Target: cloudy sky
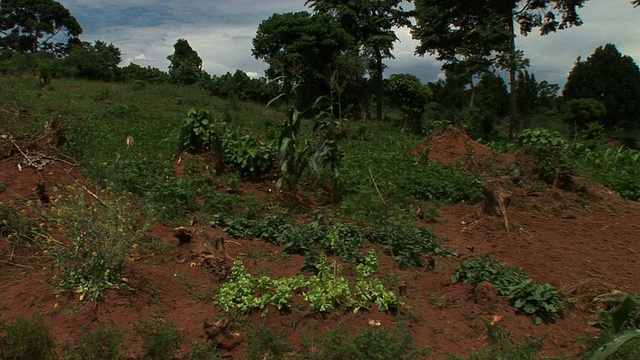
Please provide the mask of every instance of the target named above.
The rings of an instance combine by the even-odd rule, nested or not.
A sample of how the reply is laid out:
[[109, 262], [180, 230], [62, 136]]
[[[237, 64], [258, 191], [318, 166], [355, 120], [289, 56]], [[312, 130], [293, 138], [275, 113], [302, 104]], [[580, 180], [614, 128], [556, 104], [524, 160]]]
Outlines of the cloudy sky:
[[[131, 62], [144, 66], [151, 66], [166, 70], [169, 64], [166, 57], [173, 53], [173, 45], [177, 39], [186, 38], [203, 60], [204, 69], [210, 73], [219, 75], [241, 69], [253, 76], [262, 76], [267, 65], [263, 62], [255, 59], [251, 56], [252, 41], [259, 23], [273, 14], [305, 10], [305, 0], [192, 0], [183, 2], [170, 0], [59, 0], [77, 19], [85, 31], [81, 37], [85, 41], [101, 40], [115, 45], [123, 51], [123, 66]], [[599, 46], [609, 43], [615, 44], [622, 53], [640, 62], [640, 8], [633, 8], [629, 0], [590, 0], [580, 12], [585, 25], [542, 37], [535, 32], [526, 37], [517, 39], [517, 45], [531, 61], [530, 72], [534, 73], [538, 81], [545, 80], [562, 86], [577, 57], [586, 58]], [[424, 82], [435, 81], [441, 75], [440, 64], [430, 57], [414, 57], [415, 43], [410, 37], [407, 29], [397, 31], [402, 42], [396, 44], [395, 50], [396, 60], [387, 60], [388, 68], [386, 75], [394, 73], [411, 73], [420, 77]]]

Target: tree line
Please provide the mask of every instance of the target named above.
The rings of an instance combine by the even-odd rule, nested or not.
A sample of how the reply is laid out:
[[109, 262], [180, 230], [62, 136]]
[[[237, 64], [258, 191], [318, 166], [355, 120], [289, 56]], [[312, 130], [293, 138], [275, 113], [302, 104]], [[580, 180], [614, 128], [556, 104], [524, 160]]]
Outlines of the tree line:
[[[425, 116], [432, 120], [447, 120], [463, 124], [475, 136], [487, 138], [502, 130], [510, 137], [533, 119], [551, 111], [562, 112], [562, 118], [579, 131], [592, 121], [608, 128], [638, 129], [640, 118], [640, 71], [632, 58], [622, 55], [612, 43], [601, 46], [586, 60], [577, 59], [560, 97], [558, 85], [536, 80], [527, 70], [529, 62], [524, 53], [515, 47], [515, 34], [527, 35], [536, 30], [542, 35], [583, 24], [578, 12], [588, 0], [503, 0], [499, 1], [487, 0], [307, 0], [308, 11], [274, 14], [260, 23], [252, 43], [251, 53], [254, 57], [265, 61], [268, 67], [263, 78], [255, 79], [240, 70], [220, 76], [211, 75], [202, 69], [202, 60], [186, 39], [179, 39], [169, 57], [169, 72], [133, 64], [120, 68], [121, 52], [115, 45], [100, 41], [90, 43], [81, 41], [82, 27], [66, 8], [54, 0], [4, 0], [0, 5], [0, 61], [3, 73], [37, 68], [42, 77], [60, 76], [109, 81], [169, 82], [184, 85], [197, 85], [213, 95], [265, 103], [282, 92], [284, 102], [299, 109], [310, 108], [319, 96], [325, 96], [333, 104], [331, 109], [337, 117], [354, 116], [383, 120], [383, 106], [396, 106], [404, 115], [404, 125], [417, 134], [423, 130]], [[393, 59], [398, 27], [407, 27], [418, 44], [415, 50], [417, 56], [434, 55], [441, 63], [447, 79], [423, 85], [413, 74], [400, 74], [384, 78], [385, 61]], [[507, 82], [497, 75], [500, 70], [509, 73]], [[508, 119], [505, 129], [496, 128], [502, 119]]]

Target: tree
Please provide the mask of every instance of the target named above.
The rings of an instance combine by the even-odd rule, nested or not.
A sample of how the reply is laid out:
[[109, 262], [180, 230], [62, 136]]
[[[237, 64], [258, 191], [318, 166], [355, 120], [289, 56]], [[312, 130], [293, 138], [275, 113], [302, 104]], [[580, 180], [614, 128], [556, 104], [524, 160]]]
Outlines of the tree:
[[561, 106], [561, 110], [565, 117], [566, 121], [573, 125], [574, 129], [574, 133], [576, 138], [580, 130], [585, 130], [588, 123], [600, 123], [606, 114], [606, 108], [602, 102], [598, 100], [590, 98], [582, 98], [578, 99], [573, 99], [566, 102]]
[[632, 58], [628, 56], [623, 56], [613, 44], [607, 44], [598, 48], [584, 61], [578, 60], [569, 75], [563, 91], [563, 98], [570, 99], [589, 98], [599, 100], [605, 105], [606, 113], [603, 124], [607, 128], [611, 128], [617, 125], [621, 125], [627, 129], [636, 128], [640, 125], [640, 70]]
[[329, 14], [335, 18], [347, 32], [353, 35], [366, 56], [371, 60], [370, 72], [376, 89], [376, 117], [378, 121], [382, 120], [383, 74], [384, 66], [383, 59], [388, 58], [394, 58], [392, 51], [395, 43], [398, 39], [394, 31], [394, 27], [411, 25], [408, 17], [410, 13], [404, 10], [401, 5], [402, 0], [354, 0], [350, 1], [338, 0], [307, 0], [306, 2], [315, 12]]
[[[77, 21], [63, 5], [56, 1], [50, 0], [1, 0], [0, 5], [0, 44], [0, 49], [4, 50], [8, 49], [22, 53], [34, 53], [40, 51], [52, 52], [59, 56], [66, 54], [71, 45], [79, 43], [78, 37], [82, 33], [82, 29]], [[65, 34], [67, 42], [53, 42], [61, 32]]]
[[426, 109], [426, 105], [433, 96], [429, 87], [422, 84], [416, 76], [408, 74], [395, 74], [390, 76], [388, 83], [388, 91], [391, 98], [394, 102], [402, 111], [409, 122], [413, 133], [419, 135], [422, 131], [422, 117]]
[[451, 63], [470, 58], [490, 59], [496, 66], [510, 70], [510, 106], [511, 110], [509, 132], [511, 137], [518, 127], [517, 118], [516, 73], [526, 65], [521, 52], [517, 51], [515, 45], [516, 27], [519, 27], [520, 34], [527, 36], [534, 28], [539, 28], [542, 36], [573, 25], [577, 26], [582, 24], [576, 9], [582, 7], [586, 0], [507, 0], [500, 1], [489, 0], [415, 0], [416, 23], [412, 29], [412, 37], [421, 42], [416, 48], [416, 54], [436, 54], [439, 60]]
[[354, 47], [354, 38], [329, 16], [325, 14], [311, 14], [307, 12], [294, 12], [296, 13], [273, 14], [269, 19], [262, 21], [253, 40], [252, 54], [255, 58], [265, 60], [269, 65], [266, 74], [269, 79], [282, 81], [285, 95], [291, 93], [293, 85], [297, 83], [298, 106], [305, 107], [313, 103], [313, 98], [330, 93], [328, 86], [322, 75], [333, 67], [337, 66], [336, 60], [339, 55]]
[[107, 45], [104, 41], [97, 40], [93, 45], [89, 43], [84, 43], [73, 47], [70, 53], [63, 61], [68, 75], [77, 76], [88, 79], [109, 81], [116, 80], [120, 75], [120, 69], [118, 66], [121, 61], [121, 50], [111, 43]]
[[186, 39], [179, 39], [174, 45], [174, 54], [167, 57], [167, 58], [171, 63], [169, 67], [169, 74], [171, 82], [179, 84], [190, 85], [194, 84], [199, 80], [202, 69], [202, 59], [199, 57], [197, 52], [193, 50]]

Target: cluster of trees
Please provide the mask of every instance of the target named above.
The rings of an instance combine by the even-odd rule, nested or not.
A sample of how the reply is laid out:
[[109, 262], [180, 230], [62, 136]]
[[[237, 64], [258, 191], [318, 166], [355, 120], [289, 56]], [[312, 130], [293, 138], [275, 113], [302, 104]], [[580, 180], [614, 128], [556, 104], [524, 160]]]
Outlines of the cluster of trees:
[[[542, 112], [558, 111], [578, 130], [595, 120], [608, 128], [636, 129], [640, 123], [640, 72], [632, 58], [622, 55], [611, 43], [599, 48], [585, 61], [577, 60], [559, 99], [557, 85], [537, 81], [527, 70], [528, 60], [515, 46], [516, 31], [525, 36], [537, 29], [543, 35], [565, 28], [582, 24], [578, 11], [588, 0], [412, 0], [306, 0], [310, 11], [275, 14], [260, 23], [253, 41], [252, 55], [268, 64], [265, 78], [253, 79], [240, 70], [220, 76], [212, 76], [202, 69], [202, 60], [185, 39], [178, 39], [170, 56], [169, 73], [133, 64], [120, 68], [121, 52], [116, 46], [98, 40], [92, 44], [79, 40], [83, 29], [65, 7], [53, 0], [3, 0], [0, 4], [0, 59], [6, 72], [35, 64], [55, 76], [69, 76], [100, 80], [138, 80], [200, 86], [212, 95], [265, 102], [282, 92], [286, 102], [302, 109], [310, 107], [319, 96], [327, 96], [332, 102], [335, 115], [346, 113], [382, 120], [382, 106], [385, 99], [403, 111], [408, 128], [419, 134], [424, 116], [459, 121], [477, 136], [490, 137], [501, 119], [509, 118], [505, 130], [510, 137]], [[385, 59], [393, 59], [394, 44], [398, 40], [395, 29], [409, 26], [413, 38], [418, 41], [416, 55], [435, 55], [443, 64], [447, 79], [423, 85], [414, 75], [400, 74], [384, 79]], [[504, 70], [509, 74], [507, 82], [495, 74]], [[407, 11], [402, 7], [408, 2], [413, 2], [413, 8]], [[369, 109], [375, 109], [374, 117], [369, 114]]]

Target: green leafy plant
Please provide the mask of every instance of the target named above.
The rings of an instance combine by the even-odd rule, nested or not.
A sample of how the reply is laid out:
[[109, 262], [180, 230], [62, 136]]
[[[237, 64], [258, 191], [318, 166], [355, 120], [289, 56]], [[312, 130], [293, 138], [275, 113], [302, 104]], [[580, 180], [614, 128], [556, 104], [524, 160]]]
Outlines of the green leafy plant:
[[[317, 274], [306, 278], [300, 274], [289, 278], [272, 279], [266, 276], [256, 278], [248, 274], [241, 261], [236, 261], [231, 270], [231, 274], [226, 283], [221, 286], [214, 302], [228, 312], [232, 309], [237, 309], [242, 312], [248, 312], [255, 309], [263, 309], [268, 305], [274, 306], [279, 309], [291, 307], [293, 297], [301, 294], [303, 299], [312, 309], [322, 312], [340, 307], [351, 309], [356, 312], [363, 308], [368, 309], [371, 303], [375, 303], [380, 311], [386, 311], [393, 307], [399, 306], [400, 302], [395, 294], [387, 290], [379, 279], [368, 280], [368, 277], [375, 272], [372, 268], [364, 269], [368, 265], [362, 264], [359, 270], [359, 276], [354, 286], [350, 283], [348, 279], [342, 275], [342, 266], [335, 262], [329, 264], [325, 255], [321, 254]], [[369, 259], [368, 263], [374, 263], [378, 261]], [[376, 257], [374, 252], [368, 257]]]
[[0, 335], [0, 358], [4, 359], [27, 360], [38, 359], [47, 360], [56, 358], [56, 354], [54, 348], [55, 344], [49, 331], [46, 326], [42, 323], [41, 319], [35, 318], [28, 319], [21, 315], [11, 324], [0, 321], [0, 328], [4, 330], [4, 335]]
[[424, 260], [425, 255], [430, 254], [446, 257], [455, 256], [454, 252], [444, 247], [440, 239], [427, 227], [412, 227], [405, 224], [392, 222], [384, 226], [375, 227], [369, 230], [366, 236], [369, 241], [384, 245], [386, 254], [393, 254], [398, 265], [403, 268], [420, 267], [425, 265]]
[[264, 175], [271, 171], [274, 165], [275, 157], [275, 144], [272, 142], [264, 142], [248, 134], [240, 135], [235, 132], [231, 132], [223, 138], [224, 158], [224, 162], [232, 168], [240, 173], [243, 177], [258, 176]]
[[533, 282], [521, 269], [516, 267], [508, 268], [503, 264], [497, 262], [489, 256], [479, 256], [471, 259], [459, 265], [452, 276], [452, 281], [455, 283], [462, 280], [475, 285], [485, 282], [495, 285], [501, 295], [507, 296], [512, 302], [517, 311], [531, 316], [536, 324], [542, 323], [542, 321], [551, 322], [561, 317], [564, 307], [560, 296], [560, 292], [548, 284], [541, 284]]
[[[590, 360], [605, 360], [615, 354], [628, 353], [623, 358], [636, 358], [639, 353], [637, 345], [630, 355], [625, 346], [635, 340], [640, 339], [640, 329], [638, 328], [640, 317], [640, 300], [635, 296], [621, 294], [621, 299], [618, 306], [609, 313], [605, 313], [601, 314], [602, 320], [599, 324], [602, 328], [601, 335], [598, 343], [601, 343], [591, 356]], [[611, 357], [616, 359], [619, 357]]]
[[137, 247], [137, 242], [145, 235], [146, 226], [139, 227], [135, 207], [126, 195], [110, 199], [106, 197], [101, 201], [90, 201], [81, 193], [71, 193], [67, 195], [62, 194], [53, 198], [51, 207], [43, 213], [49, 234], [55, 230], [63, 232], [68, 240], [64, 242], [54, 239], [53, 235], [46, 235], [44, 241], [45, 253], [52, 261], [53, 278], [60, 291], [71, 291], [78, 294], [80, 299], [95, 301], [101, 298], [106, 290], [126, 285], [124, 273], [127, 262], [132, 260], [132, 250]]
[[208, 150], [213, 151], [215, 159], [216, 170], [220, 171], [222, 167], [224, 159], [224, 153], [223, 140], [226, 133], [226, 122], [220, 119], [216, 119], [210, 111], [205, 109], [192, 109], [187, 112], [187, 117], [181, 128], [179, 142], [180, 146], [180, 150], [185, 150], [196, 153]]
[[533, 129], [526, 129], [519, 133], [517, 139], [518, 145], [523, 148], [534, 156], [536, 160], [534, 171], [537, 178], [549, 184], [553, 184], [559, 187], [566, 187], [571, 185], [573, 176], [575, 171], [573, 162], [569, 152], [569, 146], [559, 133], [539, 128]]

